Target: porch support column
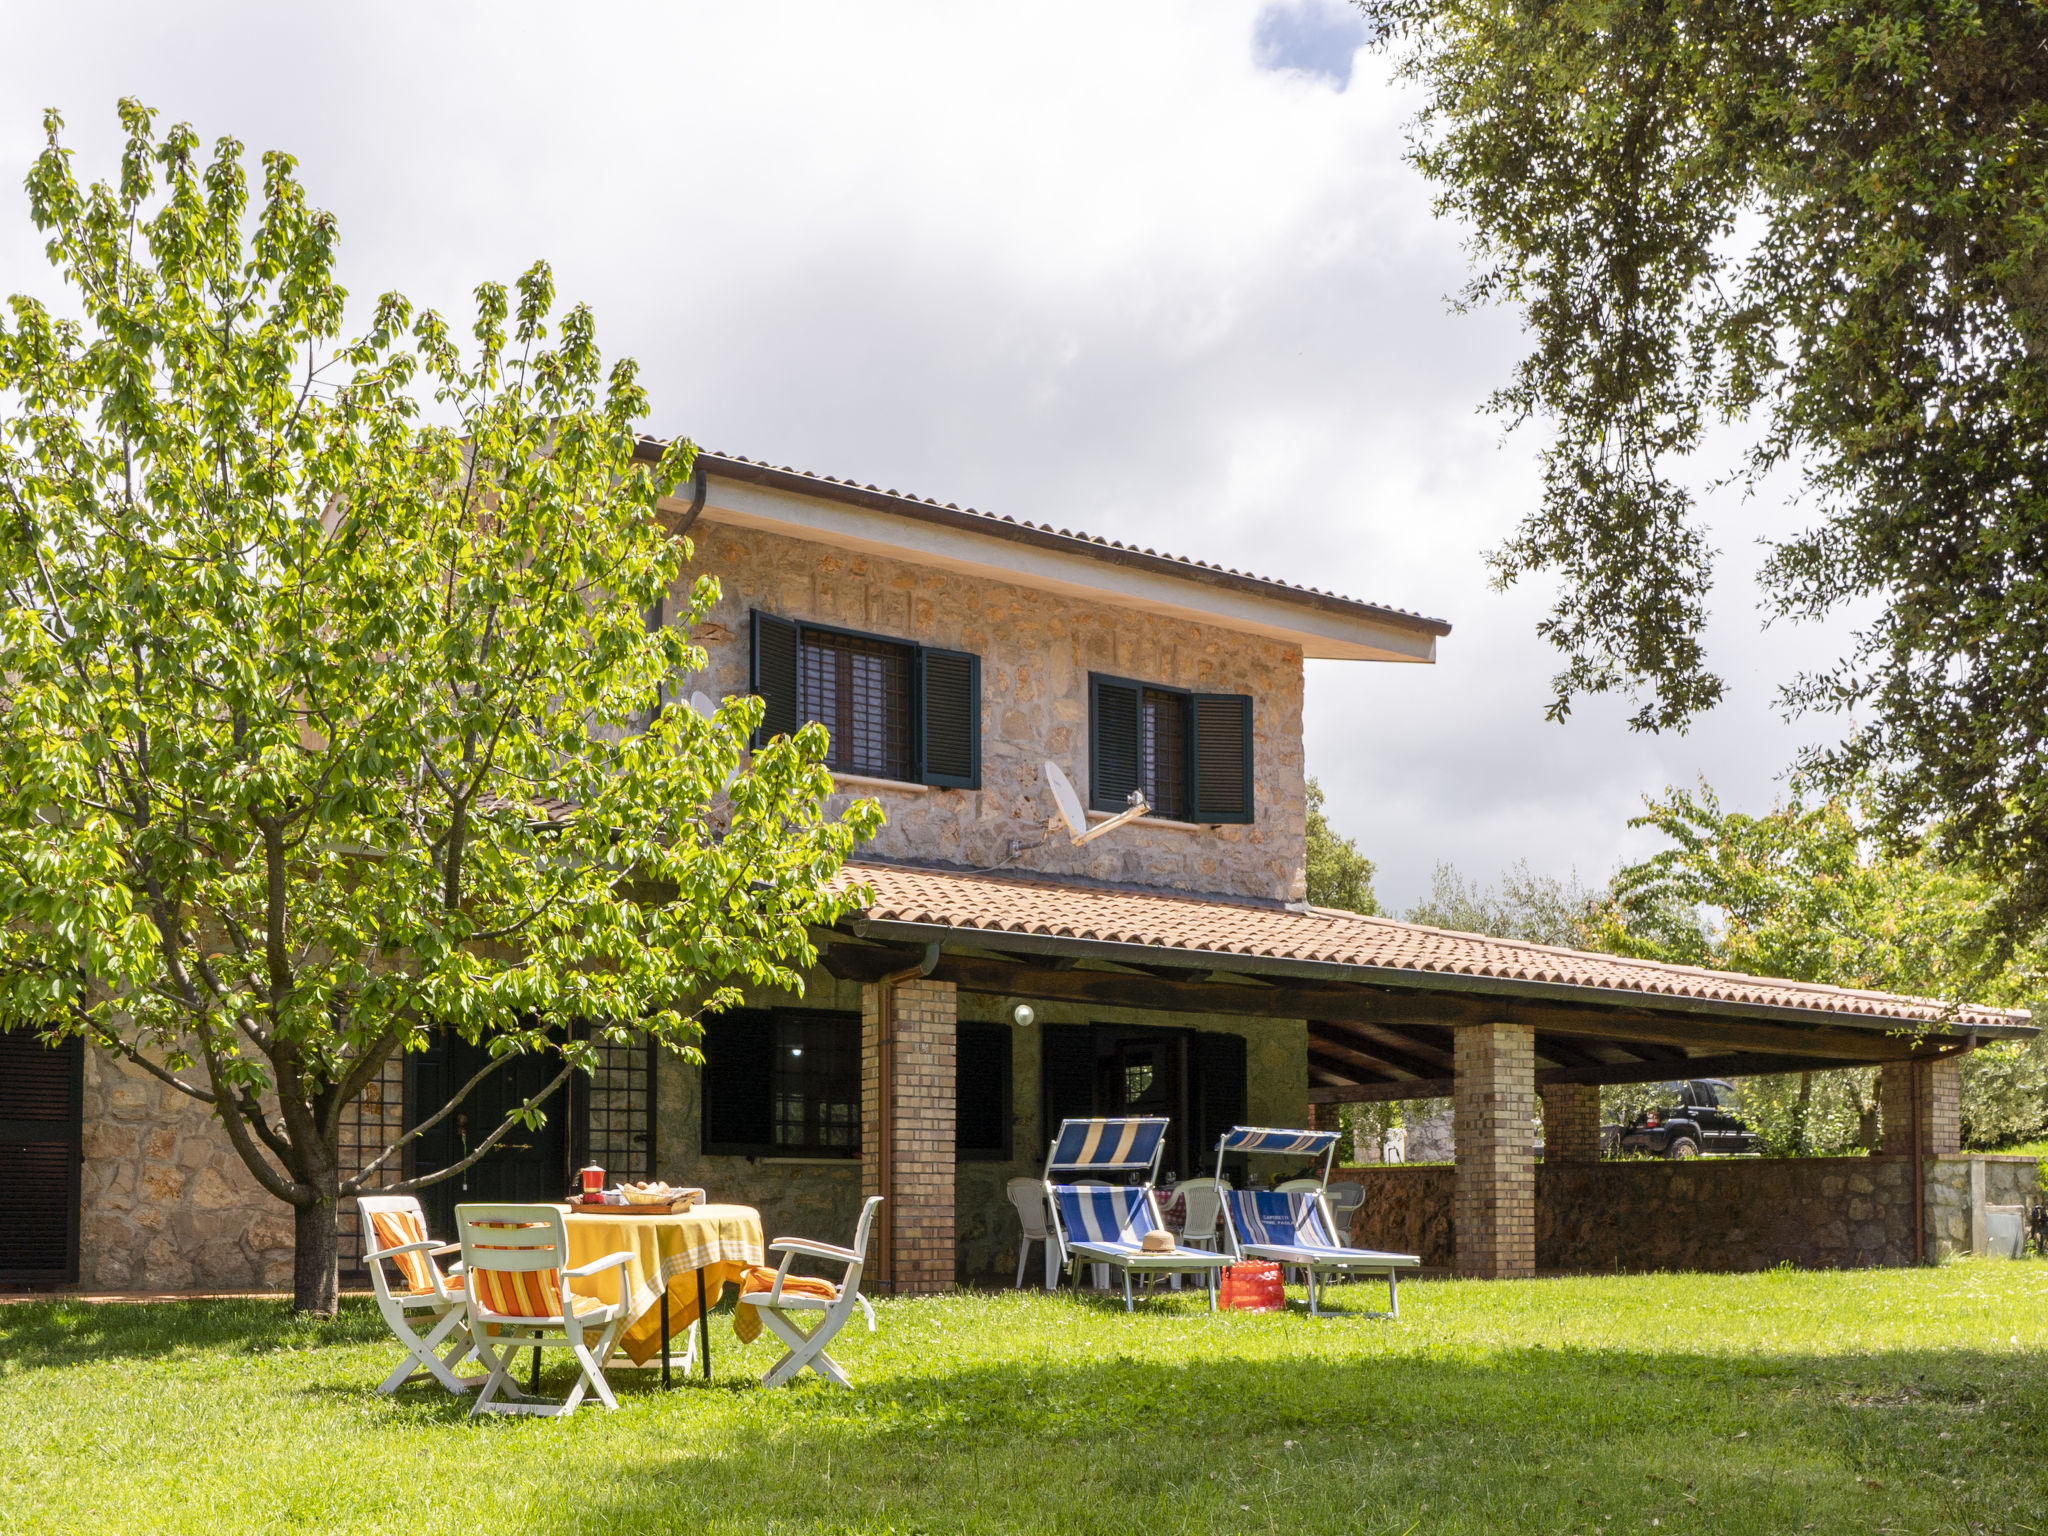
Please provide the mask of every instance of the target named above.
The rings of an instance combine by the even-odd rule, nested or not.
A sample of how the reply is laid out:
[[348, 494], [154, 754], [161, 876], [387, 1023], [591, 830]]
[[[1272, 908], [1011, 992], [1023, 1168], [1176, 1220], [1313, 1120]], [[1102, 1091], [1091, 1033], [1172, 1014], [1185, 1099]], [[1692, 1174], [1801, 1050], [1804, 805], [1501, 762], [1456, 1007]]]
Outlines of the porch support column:
[[[1944, 1212], [1935, 1208], [1940, 1199], [1954, 1194], [1928, 1182], [1936, 1158], [1960, 1152], [1960, 1062], [1950, 1060], [1889, 1062], [1880, 1069], [1878, 1086], [1880, 1154], [1910, 1159], [1912, 1170], [1910, 1199], [1913, 1219], [1911, 1251], [1922, 1262], [1934, 1262], [1953, 1245], [1954, 1234], [1945, 1232]], [[1970, 1225], [1975, 1225], [1975, 1200], [1970, 1200]]]
[[1579, 1084], [1549, 1084], [1540, 1088], [1545, 1164], [1598, 1162], [1600, 1156], [1600, 1092], [1596, 1086]]
[[1456, 1268], [1463, 1275], [1487, 1278], [1528, 1277], [1535, 1272], [1535, 1178], [1533, 1140], [1535, 1105], [1533, 1029], [1528, 1026], [1497, 1023], [1457, 1027], [1454, 1048], [1455, 1230]]
[[872, 1286], [875, 1290], [897, 1294], [920, 1294], [951, 1290], [955, 1279], [955, 1195], [956, 989], [952, 983], [915, 978], [898, 984], [866, 984], [862, 996], [862, 1193], [885, 1197], [870, 1244]]
[[1881, 1152], [1886, 1155], [1906, 1155], [1915, 1149], [1916, 1097], [1917, 1101], [1918, 1149], [1923, 1158], [1960, 1152], [1960, 1062], [1952, 1058], [1938, 1061], [1897, 1061], [1884, 1064], [1880, 1071], [1878, 1087]]

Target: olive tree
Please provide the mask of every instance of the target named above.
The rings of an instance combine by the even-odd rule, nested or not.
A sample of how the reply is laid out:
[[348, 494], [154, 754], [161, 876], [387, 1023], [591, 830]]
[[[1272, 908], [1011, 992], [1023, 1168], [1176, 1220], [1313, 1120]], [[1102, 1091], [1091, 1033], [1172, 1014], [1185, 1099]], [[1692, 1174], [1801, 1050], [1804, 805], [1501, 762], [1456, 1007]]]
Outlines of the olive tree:
[[85, 187], [74, 177], [55, 113], [27, 183], [30, 211], [70, 292], [62, 307], [14, 296], [0, 340], [0, 1025], [83, 1036], [209, 1107], [260, 1186], [295, 1210], [295, 1306], [320, 1313], [336, 1305], [336, 1203], [402, 1164], [393, 1146], [378, 1172], [346, 1178], [337, 1152], [343, 1111], [393, 1058], [448, 1030], [488, 1047], [493, 1065], [525, 1052], [559, 1053], [560, 1073], [469, 1153], [479, 1158], [610, 1041], [640, 1033], [690, 1056], [703, 1011], [734, 1002], [740, 981], [798, 987], [812, 926], [844, 909], [833, 877], [880, 816], [869, 802], [828, 819], [821, 729], [748, 751], [759, 700], [728, 699], [712, 717], [649, 704], [705, 663], [687, 634], [717, 590], [698, 580], [681, 626], [650, 626], [644, 616], [680, 577], [688, 546], [661, 526], [658, 501], [690, 474], [689, 445], [636, 465], [634, 425], [647, 406], [630, 360], [604, 365], [587, 308], [556, 314], [548, 268], [477, 288], [470, 340], [395, 293], [378, 298], [346, 340], [334, 218], [310, 206], [286, 154], [265, 154], [258, 193], [231, 138], [203, 158], [188, 126], [157, 135], [149, 109], [128, 101], [117, 178]]

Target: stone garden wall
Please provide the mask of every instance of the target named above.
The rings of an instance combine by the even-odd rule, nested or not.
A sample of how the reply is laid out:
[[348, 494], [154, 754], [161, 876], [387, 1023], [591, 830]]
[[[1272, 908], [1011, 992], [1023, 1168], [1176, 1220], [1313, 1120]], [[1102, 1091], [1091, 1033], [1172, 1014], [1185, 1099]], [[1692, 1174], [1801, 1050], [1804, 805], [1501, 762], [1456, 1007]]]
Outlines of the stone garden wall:
[[[1859, 1157], [1820, 1159], [1713, 1159], [1685, 1162], [1630, 1160], [1581, 1165], [1537, 1165], [1537, 1267], [1547, 1271], [1754, 1270], [1788, 1262], [1803, 1269], [1912, 1263], [1912, 1166], [1905, 1158]], [[1352, 1225], [1352, 1240], [1362, 1246], [1416, 1253], [1431, 1268], [1449, 1269], [1455, 1250], [1452, 1166], [1378, 1166], [1341, 1169], [1333, 1176], [1361, 1183], [1367, 1196]], [[1957, 1155], [1928, 1160], [1926, 1241], [1931, 1259], [1971, 1251], [1981, 1222], [1972, 1220], [1983, 1204], [2022, 1204], [2038, 1197], [2040, 1166], [2033, 1158]]]
[[1983, 1215], [1984, 1205], [2030, 1205], [2042, 1196], [2042, 1160], [2033, 1157], [1983, 1154], [1950, 1154], [1931, 1159], [1927, 1168], [1927, 1256], [1936, 1260], [1957, 1254], [1985, 1252], [1987, 1235]]

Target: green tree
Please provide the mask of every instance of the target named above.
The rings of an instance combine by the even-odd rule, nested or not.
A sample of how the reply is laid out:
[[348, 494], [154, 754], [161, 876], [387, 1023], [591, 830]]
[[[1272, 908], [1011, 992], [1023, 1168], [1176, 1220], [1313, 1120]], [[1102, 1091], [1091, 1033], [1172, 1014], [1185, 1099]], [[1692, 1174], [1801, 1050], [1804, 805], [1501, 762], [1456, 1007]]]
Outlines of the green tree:
[[1410, 909], [1405, 920], [1438, 928], [1568, 948], [1585, 948], [1589, 941], [1589, 920], [1598, 898], [1579, 884], [1575, 874], [1565, 879], [1533, 874], [1525, 861], [1518, 861], [1505, 872], [1498, 887], [1479, 885], [1446, 862], [1435, 867], [1430, 895]]
[[1871, 615], [1844, 659], [1789, 690], [1793, 706], [1855, 713], [1845, 740], [1812, 759], [1837, 791], [1865, 779], [1878, 825], [1899, 848], [1936, 823], [1950, 852], [1994, 877], [1989, 899], [2015, 937], [2048, 915], [2048, 375], [2048, 7], [2031, 0], [1767, 0], [1359, 1], [1423, 98], [1413, 158], [1440, 191], [1439, 210], [1470, 227], [1477, 269], [1466, 298], [1520, 305], [1532, 345], [1495, 402], [1513, 421], [1542, 417], [1549, 432], [1543, 499], [1492, 559], [1500, 582], [1555, 572], [1559, 597], [1540, 630], [1564, 655], [1550, 710], [1562, 718], [1580, 694], [1620, 690], [1639, 699], [1638, 728], [1679, 727], [1723, 694], [1700, 645], [1715, 555], [1679, 474], [1716, 419], [1749, 419], [1757, 435], [1739, 479], [1789, 465], [1804, 474], [1817, 515], [1808, 527], [1789, 522], [1764, 571], [1768, 610], [1814, 617], [1852, 606]]
[[[646, 407], [630, 360], [604, 367], [586, 308], [555, 317], [548, 269], [480, 288], [467, 357], [440, 316], [384, 295], [360, 338], [344, 342], [334, 219], [309, 207], [288, 156], [269, 153], [253, 200], [238, 143], [223, 138], [203, 166], [190, 127], [156, 136], [148, 110], [126, 101], [118, 179], [81, 187], [51, 113], [28, 199], [80, 318], [16, 295], [0, 337], [0, 945], [0, 1025], [83, 1035], [209, 1106], [261, 1186], [296, 1211], [295, 1305], [319, 1313], [335, 1307], [335, 1204], [358, 1187], [339, 1170], [340, 1116], [394, 1053], [422, 1049], [436, 1027], [485, 1043], [498, 1063], [524, 1052], [560, 1053], [552, 1090], [593, 1055], [564, 1025], [616, 1042], [640, 1031], [690, 1057], [701, 1011], [733, 1002], [737, 980], [793, 986], [814, 956], [805, 931], [844, 910], [828, 883], [880, 814], [871, 803], [828, 821], [820, 728], [745, 755], [759, 701], [647, 715], [658, 688], [705, 665], [683, 628], [648, 629], [643, 614], [680, 574], [687, 547], [658, 526], [656, 498], [688, 475], [693, 450], [678, 443], [652, 472], [634, 463], [634, 424]], [[474, 1149], [546, 1114], [538, 1094]], [[699, 617], [717, 589], [700, 581], [689, 612]]]
[[1344, 838], [1331, 827], [1324, 812], [1325, 795], [1316, 778], [1307, 780], [1306, 855], [1307, 900], [1316, 905], [1370, 915], [1380, 912], [1372, 885], [1376, 865], [1359, 850], [1354, 840]]
[[[1661, 833], [1669, 845], [1618, 872], [1589, 929], [1594, 946], [1611, 952], [1756, 974], [1937, 998], [2025, 1006], [2039, 993], [2043, 956], [2027, 949], [1988, 965], [1999, 944], [1990, 917], [1994, 887], [1980, 873], [1941, 863], [1926, 853], [1891, 857], [1878, 848], [1848, 802], [1838, 798], [1811, 805], [1795, 799], [1762, 817], [1727, 811], [1704, 785], [1697, 793], [1673, 788], [1629, 824]], [[1870, 1143], [1875, 1128], [1874, 1071], [1854, 1070], [1755, 1078], [1745, 1084], [1745, 1112], [1771, 1151], [1782, 1153], [1835, 1152]], [[2048, 1048], [2037, 1042], [1985, 1046], [1963, 1059], [1964, 1135], [1975, 1145], [1994, 1145], [2025, 1137], [2048, 1125]]]

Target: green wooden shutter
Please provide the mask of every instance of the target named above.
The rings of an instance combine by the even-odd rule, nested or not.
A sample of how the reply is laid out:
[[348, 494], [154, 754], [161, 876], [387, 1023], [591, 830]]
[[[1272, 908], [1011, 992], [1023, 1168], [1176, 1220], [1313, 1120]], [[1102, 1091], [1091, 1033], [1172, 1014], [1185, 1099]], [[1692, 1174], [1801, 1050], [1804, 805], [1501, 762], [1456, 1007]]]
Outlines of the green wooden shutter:
[[956, 1149], [961, 1155], [1006, 1160], [1011, 1152], [1011, 1088], [1012, 1028], [1005, 1023], [963, 1022], [957, 1028], [956, 1081]]
[[738, 1010], [706, 1017], [701, 1047], [705, 1060], [701, 1073], [702, 1151], [707, 1154], [759, 1156], [774, 1152], [774, 1096], [775, 1036], [773, 1015], [763, 1010]]
[[1089, 806], [1097, 810], [1121, 811], [1127, 808], [1130, 794], [1141, 787], [1140, 742], [1141, 686], [1124, 680], [1090, 674], [1090, 751]]
[[1250, 823], [1253, 819], [1252, 699], [1248, 696], [1221, 694], [1195, 694], [1192, 703], [1194, 738], [1192, 751], [1193, 809], [1188, 819], [1205, 823]]
[[72, 1284], [78, 1280], [78, 1224], [81, 1194], [82, 1041], [74, 1036], [48, 1047], [29, 1030], [0, 1031], [0, 1283], [27, 1285]]
[[981, 714], [980, 657], [968, 653], [922, 648], [919, 654], [921, 781], [935, 787], [980, 788], [980, 734]]
[[[1092, 1028], [1087, 1025], [1050, 1024], [1041, 1027], [1041, 1111], [1040, 1144], [1049, 1145], [1063, 1119], [1092, 1117], [1096, 1112], [1096, 1068]], [[1033, 1157], [1043, 1157], [1035, 1148]]]
[[[1227, 1129], [1245, 1122], [1247, 1115], [1248, 1077], [1247, 1044], [1245, 1036], [1224, 1032], [1206, 1031], [1196, 1034], [1193, 1055], [1197, 1080], [1188, 1098], [1197, 1107], [1197, 1142], [1191, 1149], [1191, 1159], [1199, 1174], [1214, 1175], [1216, 1142]], [[1231, 1157], [1226, 1168], [1242, 1169], [1243, 1157]]]
[[799, 635], [796, 623], [757, 611], [752, 612], [751, 690], [765, 702], [762, 722], [756, 733], [754, 745], [759, 746], [776, 735], [793, 735], [800, 726], [798, 681]]

